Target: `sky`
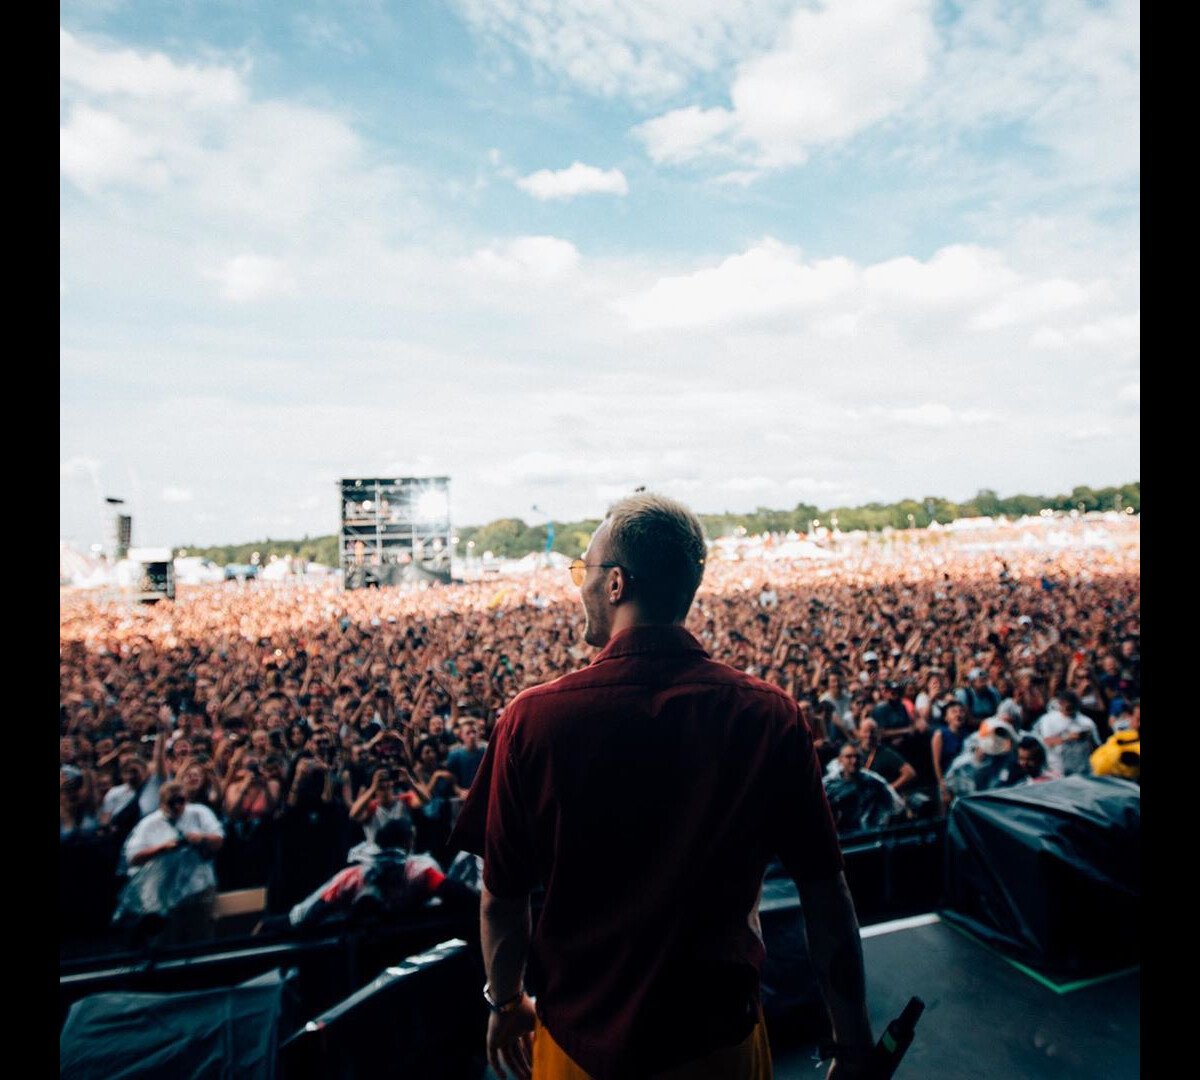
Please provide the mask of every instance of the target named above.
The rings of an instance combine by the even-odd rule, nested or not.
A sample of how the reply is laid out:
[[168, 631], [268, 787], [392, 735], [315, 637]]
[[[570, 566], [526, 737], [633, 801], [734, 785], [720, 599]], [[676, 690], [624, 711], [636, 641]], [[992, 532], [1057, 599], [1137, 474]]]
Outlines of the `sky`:
[[322, 0], [62, 0], [60, 7], [60, 535], [81, 546], [108, 540], [105, 495], [126, 499], [137, 545], [215, 544], [336, 532], [339, 477], [449, 475], [455, 522], [594, 518], [639, 484], [678, 497], [702, 512], [855, 504], [934, 495], [963, 501], [980, 489], [1048, 494], [1140, 480], [1139, 5], [1121, 2], [987, 0]]

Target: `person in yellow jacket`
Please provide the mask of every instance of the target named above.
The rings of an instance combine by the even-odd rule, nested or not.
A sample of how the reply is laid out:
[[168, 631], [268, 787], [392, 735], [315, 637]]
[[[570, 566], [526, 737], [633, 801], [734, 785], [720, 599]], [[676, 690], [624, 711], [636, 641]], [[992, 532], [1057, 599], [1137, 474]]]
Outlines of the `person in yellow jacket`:
[[1109, 739], [1091, 754], [1090, 763], [1093, 774], [1098, 776], [1109, 775], [1140, 782], [1140, 703], [1136, 703], [1128, 717], [1114, 718], [1113, 725], [1116, 729]]

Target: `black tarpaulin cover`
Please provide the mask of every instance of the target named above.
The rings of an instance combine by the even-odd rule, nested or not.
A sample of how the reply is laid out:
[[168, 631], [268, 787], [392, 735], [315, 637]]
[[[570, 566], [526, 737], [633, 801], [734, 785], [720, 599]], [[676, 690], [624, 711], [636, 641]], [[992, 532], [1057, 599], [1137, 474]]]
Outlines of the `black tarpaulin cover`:
[[233, 987], [186, 993], [100, 993], [83, 998], [72, 1006], [60, 1036], [60, 1076], [72, 1080], [130, 1080], [134, 1078], [237, 1078], [241, 1080], [272, 1080], [276, 1076], [278, 1027], [284, 981], [276, 971]]
[[1076, 776], [968, 796], [955, 801], [947, 825], [947, 916], [1016, 959], [1049, 974], [1085, 976], [1136, 964], [1140, 955], [1140, 787], [1135, 783], [1117, 778]]

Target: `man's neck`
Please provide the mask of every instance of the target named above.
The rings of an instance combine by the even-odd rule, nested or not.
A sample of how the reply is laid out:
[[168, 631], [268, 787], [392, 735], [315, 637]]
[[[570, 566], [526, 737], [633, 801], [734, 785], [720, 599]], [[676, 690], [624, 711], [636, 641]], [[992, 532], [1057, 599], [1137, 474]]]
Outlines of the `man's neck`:
[[623, 605], [616, 608], [613, 617], [609, 640], [626, 630], [636, 628], [650, 628], [679, 627], [683, 625], [682, 621], [665, 622], [648, 618], [633, 604]]

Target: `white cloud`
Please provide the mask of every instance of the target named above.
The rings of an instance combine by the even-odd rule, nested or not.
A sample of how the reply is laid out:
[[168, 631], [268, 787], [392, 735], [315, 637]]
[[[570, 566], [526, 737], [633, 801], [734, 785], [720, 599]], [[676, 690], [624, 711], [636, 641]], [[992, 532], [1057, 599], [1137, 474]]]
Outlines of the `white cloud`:
[[925, 403], [918, 406], [881, 410], [882, 414], [898, 423], [920, 427], [944, 429], [961, 424], [978, 424], [991, 422], [997, 419], [996, 414], [990, 411], [971, 409], [960, 410], [943, 403]]
[[70, 110], [67, 121], [60, 131], [60, 168], [65, 176], [83, 191], [92, 194], [106, 185], [121, 184], [152, 190], [162, 190], [169, 182], [169, 170], [160, 157], [160, 149], [156, 141], [139, 132], [113, 113], [85, 105], [78, 105]]
[[190, 106], [226, 107], [244, 100], [245, 92], [242, 75], [229, 67], [180, 64], [159, 52], [143, 53], [128, 49], [106, 49], [90, 46], [65, 30], [60, 30], [60, 76], [67, 84], [98, 95], [119, 95], [137, 99], [173, 100]]
[[1140, 381], [1127, 384], [1120, 389], [1117, 396], [1119, 401], [1140, 404]]
[[1000, 252], [973, 245], [951, 245], [937, 251], [929, 260], [923, 262], [910, 256], [891, 259], [867, 268], [864, 273], [864, 281], [872, 296], [880, 302], [932, 306], [962, 304], [985, 299], [1019, 284], [1020, 276], [1009, 266]]
[[918, 315], [965, 320], [963, 325], [977, 331], [991, 331], [1052, 312], [1075, 308], [1105, 294], [1104, 283], [1086, 287], [1064, 278], [1028, 282], [999, 251], [973, 245], [950, 245], [937, 251], [925, 261], [906, 255], [862, 268], [844, 257], [806, 262], [800, 250], [769, 237], [712, 267], [663, 277], [638, 293], [624, 297], [614, 305], [633, 330], [704, 327], [748, 322], [778, 316], [803, 317], [814, 332], [829, 339], [852, 338], [862, 332], [867, 319], [904, 323]]
[[164, 502], [175, 504], [187, 503], [193, 501], [194, 496], [192, 489], [176, 485], [167, 485], [161, 491], [161, 497]]
[[456, 0], [456, 6], [487, 46], [503, 43], [522, 52], [541, 70], [566, 79], [594, 94], [635, 98], [658, 97], [682, 91], [696, 75], [717, 71], [767, 44], [795, 0], [600, 0]]
[[293, 291], [295, 283], [285, 263], [275, 258], [247, 253], [231, 257], [217, 271], [206, 274], [218, 282], [220, 296], [237, 304], [286, 294]]
[[587, 194], [610, 194], [622, 196], [628, 194], [628, 183], [623, 173], [617, 168], [604, 170], [577, 161], [565, 169], [554, 171], [543, 169], [516, 180], [516, 186], [539, 200], [564, 200]]
[[1110, 438], [1115, 434], [1110, 426], [1100, 424], [1087, 426], [1069, 431], [1068, 438], [1073, 442], [1085, 442]]
[[928, 73], [935, 43], [930, 0], [845, 0], [795, 11], [772, 50], [740, 64], [730, 89], [731, 108], [689, 106], [669, 112], [634, 128], [653, 161], [679, 163], [710, 156], [738, 157], [766, 167], [801, 164], [812, 147], [846, 139], [904, 107]]
[[511, 281], [530, 279], [547, 280], [557, 278], [574, 270], [580, 263], [580, 254], [577, 248], [568, 241], [552, 236], [523, 236], [500, 245], [476, 251], [468, 264], [488, 275]]
[[712, 178], [712, 183], [720, 186], [737, 187], [747, 188], [761, 178], [764, 174], [764, 170], [758, 169], [744, 169], [740, 170], [733, 170], [718, 175]]
[[82, 478], [95, 479], [101, 463], [96, 458], [80, 455], [76, 455], [60, 463], [60, 479], [64, 480]]
[[368, 50], [364, 41], [354, 34], [348, 31], [342, 23], [335, 19], [307, 13], [298, 13], [293, 18], [293, 25], [298, 38], [309, 48], [326, 54], [335, 51], [347, 57], [363, 56]]
[[851, 262], [841, 257], [804, 264], [799, 251], [768, 237], [742, 254], [728, 257], [720, 265], [679, 276], [662, 278], [645, 292], [618, 302], [617, 309], [633, 329], [702, 326], [824, 306], [848, 294], [856, 285], [856, 272]]
[[734, 129], [736, 121], [730, 110], [723, 108], [702, 108], [694, 105], [680, 108], [646, 121], [635, 128], [635, 133], [644, 144], [651, 159], [660, 164], [684, 164], [709, 153]]
[[1020, 125], [1025, 141], [1055, 153], [1053, 176], [1071, 186], [1136, 177], [1139, 166], [1140, 4], [1135, 0], [1114, 0], [1106, 5], [1065, 1], [1016, 3], [1011, 0], [973, 0], [943, 26], [944, 44], [937, 57], [935, 74], [913, 112], [913, 119], [944, 138], [947, 131], [980, 132], [1004, 125]]
[[743, 494], [749, 494], [775, 491], [779, 485], [776, 480], [760, 475], [753, 476], [735, 476], [724, 479], [719, 485], [720, 490]]
[[836, 490], [845, 485], [841, 480], [815, 478], [810, 476], [790, 477], [785, 483], [786, 488], [827, 492]]
[[1088, 290], [1075, 282], [1062, 279], [1052, 279], [1034, 284], [1013, 291], [974, 316], [970, 324], [974, 329], [988, 330], [1080, 306], [1088, 299]]
[[1030, 336], [1030, 346], [1039, 349], [1056, 350], [1077, 349], [1082, 347], [1101, 348], [1136, 343], [1140, 332], [1140, 314], [1125, 316], [1114, 316], [1063, 329], [1051, 327], [1041, 327]]
[[239, 235], [270, 233], [309, 242], [363, 228], [370, 215], [405, 220], [411, 216], [411, 199], [405, 198], [398, 169], [368, 162], [362, 141], [345, 120], [331, 111], [283, 101], [251, 99], [243, 70], [231, 61], [201, 66], [171, 59], [161, 53], [115, 48], [78, 38], [64, 31], [61, 39], [63, 120], [60, 132], [60, 167], [63, 178], [94, 200], [128, 189], [168, 198], [154, 203], [161, 214], [187, 220], [208, 238], [223, 230]]

